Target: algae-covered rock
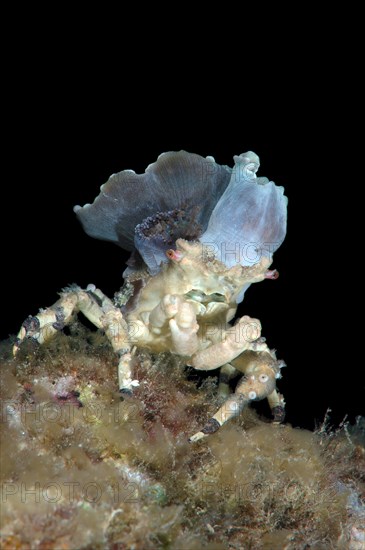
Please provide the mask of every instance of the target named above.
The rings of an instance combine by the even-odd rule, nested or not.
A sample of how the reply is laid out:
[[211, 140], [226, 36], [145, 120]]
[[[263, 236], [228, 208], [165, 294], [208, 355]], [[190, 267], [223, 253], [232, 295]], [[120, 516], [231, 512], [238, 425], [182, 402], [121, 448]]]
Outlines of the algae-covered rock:
[[133, 398], [120, 399], [117, 388], [115, 357], [101, 335], [83, 330], [82, 337], [75, 330], [70, 338], [60, 335], [49, 345], [36, 349], [29, 342], [14, 361], [10, 355], [10, 343], [3, 343], [0, 369], [1, 383], [1, 549], [147, 549], [165, 548], [179, 550], [241, 548], [294, 550], [298, 548], [364, 548], [364, 521], [365, 457], [363, 421], [332, 431], [323, 426], [315, 433], [286, 426], [276, 426], [250, 409], [208, 438], [195, 444], [188, 444], [188, 436], [201, 426], [217, 407], [216, 379], [213, 375], [199, 385], [197, 375], [192, 381], [181, 359], [168, 355], [151, 356], [141, 352], [135, 366], [140, 384]]

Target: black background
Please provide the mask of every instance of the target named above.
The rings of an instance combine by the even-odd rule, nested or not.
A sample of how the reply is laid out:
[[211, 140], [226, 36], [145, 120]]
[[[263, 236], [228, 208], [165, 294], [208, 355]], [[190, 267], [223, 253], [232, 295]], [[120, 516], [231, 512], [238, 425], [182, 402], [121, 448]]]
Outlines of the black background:
[[[15, 334], [25, 317], [54, 302], [60, 289], [73, 282], [83, 286], [92, 282], [110, 296], [120, 287], [126, 254], [115, 245], [90, 238], [83, 231], [71, 209], [75, 205], [93, 201], [110, 174], [129, 168], [141, 173], [163, 151], [184, 149], [204, 156], [213, 155], [218, 163], [233, 165], [233, 155], [252, 149], [261, 157], [260, 174], [285, 187], [289, 199], [288, 232], [286, 240], [275, 256], [273, 265], [281, 273], [278, 281], [265, 281], [250, 288], [239, 312], [260, 318], [268, 343], [288, 365], [279, 384], [286, 397], [289, 423], [310, 428], [323, 419], [327, 408], [331, 407], [333, 424], [339, 423], [347, 413], [352, 422], [357, 414], [364, 414], [364, 380], [361, 351], [351, 360], [349, 352], [361, 347], [361, 340], [355, 339], [353, 317], [341, 309], [348, 303], [358, 306], [356, 260], [348, 251], [352, 235], [345, 220], [351, 219], [353, 203], [351, 171], [356, 141], [349, 125], [352, 119], [351, 104], [342, 110], [329, 103], [332, 85], [303, 88], [301, 76], [281, 88], [279, 101], [271, 92], [280, 76], [259, 80], [259, 84], [242, 86], [237, 76], [229, 78], [219, 67], [201, 68], [199, 84], [187, 71], [164, 78], [157, 92], [153, 72], [136, 81], [131, 76], [117, 80], [112, 73], [99, 78], [90, 70], [86, 76], [82, 63], [71, 73], [43, 65], [38, 73], [33, 71], [31, 80], [24, 78], [25, 93], [21, 85], [8, 113], [11, 119], [6, 138], [10, 151], [9, 157], [10, 173], [3, 186], [1, 228], [3, 247], [1, 309], [1, 339]], [[94, 89], [101, 84], [101, 94]]]

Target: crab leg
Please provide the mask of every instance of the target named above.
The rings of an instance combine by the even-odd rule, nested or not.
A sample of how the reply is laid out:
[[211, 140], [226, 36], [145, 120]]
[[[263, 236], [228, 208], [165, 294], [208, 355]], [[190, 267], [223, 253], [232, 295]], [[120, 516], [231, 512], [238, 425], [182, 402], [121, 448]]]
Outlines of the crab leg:
[[104, 330], [114, 350], [120, 357], [118, 368], [119, 386], [121, 390], [130, 390], [132, 386], [138, 385], [138, 381], [132, 380], [131, 367], [131, 347], [127, 325], [120, 310], [113, 305], [112, 301], [93, 285], [89, 285], [85, 291], [75, 285], [61, 292], [61, 297], [53, 306], [41, 311], [34, 317], [30, 316], [25, 320], [18, 334], [16, 342], [13, 347], [13, 355], [16, 355], [24, 338], [30, 338], [41, 344], [45, 343], [72, 321], [74, 315], [80, 311], [97, 327]]
[[240, 413], [249, 402], [266, 398], [268, 399], [274, 415], [274, 422], [279, 423], [284, 420], [284, 400], [276, 391], [275, 387], [276, 383], [276, 376], [279, 368], [272, 360], [268, 354], [263, 354], [263, 358], [259, 358], [252, 362], [246, 371], [246, 375], [239, 383], [234, 394], [229, 397], [213, 417], [209, 419], [204, 428], [192, 436], [188, 442], [195, 442], [219, 430], [219, 428], [229, 420], [239, 415]]
[[261, 330], [261, 325], [259, 320], [251, 318], [248, 316], [242, 316], [234, 326], [226, 330], [222, 330], [222, 337], [221, 342], [216, 343], [197, 353], [192, 358], [190, 363], [196, 370], [212, 370], [217, 368], [230, 362], [246, 350], [263, 351], [269, 351], [264, 339], [260, 338]]
[[61, 298], [51, 307], [41, 311], [35, 316], [29, 316], [23, 323], [19, 332], [15, 343], [13, 347], [13, 355], [16, 355], [23, 340], [27, 338], [32, 339], [40, 344], [42, 344], [51, 339], [58, 331], [63, 329], [64, 326], [70, 322], [77, 307], [78, 299], [77, 293], [80, 291], [76, 291], [62, 293]]
[[239, 372], [234, 366], [228, 363], [221, 367], [219, 375], [219, 380], [218, 393], [220, 397], [226, 397], [230, 394], [229, 381], [236, 376]]

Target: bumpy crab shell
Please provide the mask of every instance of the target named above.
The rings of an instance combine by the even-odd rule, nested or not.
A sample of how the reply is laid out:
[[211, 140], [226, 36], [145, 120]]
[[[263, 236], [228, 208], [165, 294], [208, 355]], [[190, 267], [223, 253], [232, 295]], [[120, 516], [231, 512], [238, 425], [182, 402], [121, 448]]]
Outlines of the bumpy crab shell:
[[[259, 161], [258, 156], [251, 152], [234, 157], [235, 165], [233, 169], [217, 164], [212, 157], [205, 157], [181, 151], [165, 153], [159, 156], [156, 162], [148, 166], [144, 174], [139, 175], [131, 170], [125, 170], [110, 177], [107, 183], [101, 186], [100, 194], [93, 203], [73, 208], [87, 233], [93, 237], [114, 242], [123, 248], [132, 252], [137, 250], [152, 276], [159, 272], [161, 263], [166, 261], [165, 251], [174, 246], [177, 239], [198, 240], [210, 247], [217, 258], [230, 267], [236, 263], [248, 265], [258, 262], [260, 254], [272, 255], [284, 239], [286, 230], [286, 211], [287, 201], [282, 188], [264, 178], [256, 178]], [[138, 265], [139, 254], [132, 254]]]

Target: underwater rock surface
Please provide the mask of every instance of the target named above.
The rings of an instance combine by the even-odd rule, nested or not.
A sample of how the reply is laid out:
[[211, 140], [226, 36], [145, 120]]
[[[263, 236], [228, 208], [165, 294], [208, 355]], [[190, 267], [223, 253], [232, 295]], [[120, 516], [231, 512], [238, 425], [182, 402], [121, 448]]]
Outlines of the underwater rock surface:
[[116, 389], [115, 359], [105, 337], [76, 323], [71, 328], [71, 337], [60, 334], [47, 345], [37, 349], [29, 340], [13, 360], [9, 341], [1, 344], [1, 463], [1, 549], [69, 550], [73, 549], [142, 550], [168, 549], [185, 550], [212, 549], [240, 549], [295, 550], [300, 548], [323, 549], [364, 549], [365, 448], [363, 419], [355, 427], [347, 426], [330, 432], [324, 425], [315, 433], [288, 426], [274, 426], [250, 409], [215, 434], [195, 445], [189, 445], [187, 439], [191, 432], [199, 428], [217, 407], [216, 377], [210, 376], [197, 387], [198, 374], [186, 368], [177, 356], [139, 353], [136, 368], [141, 383], [134, 396], [121, 401]]

